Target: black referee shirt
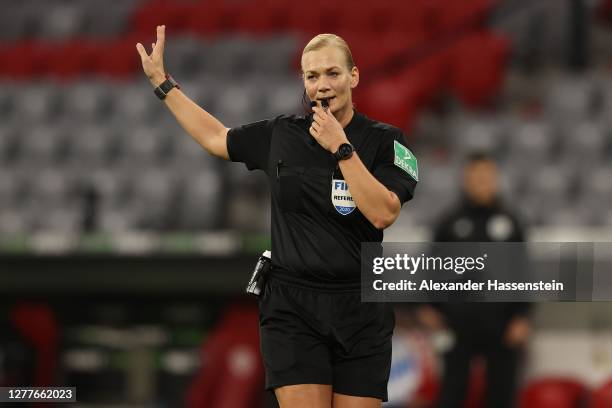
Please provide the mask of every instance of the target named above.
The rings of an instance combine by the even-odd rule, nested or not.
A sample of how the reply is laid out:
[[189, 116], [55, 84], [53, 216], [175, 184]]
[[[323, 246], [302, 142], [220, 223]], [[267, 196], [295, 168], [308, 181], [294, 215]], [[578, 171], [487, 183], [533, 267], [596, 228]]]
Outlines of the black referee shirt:
[[[249, 170], [260, 169], [267, 173], [272, 195], [272, 264], [288, 278], [309, 283], [351, 285], [360, 281], [360, 242], [382, 242], [383, 232], [375, 228], [356, 207], [334, 157], [319, 145], [309, 133], [312, 116], [282, 116], [233, 128], [228, 132], [227, 145], [230, 160], [245, 163]], [[375, 121], [355, 111], [353, 117], [344, 130], [350, 143], [354, 146], [361, 160], [375, 178], [397, 195], [402, 204], [412, 198], [418, 178], [416, 159], [406, 148], [405, 138], [400, 130], [390, 125]], [[412, 158], [413, 167], [402, 164], [402, 158]]]

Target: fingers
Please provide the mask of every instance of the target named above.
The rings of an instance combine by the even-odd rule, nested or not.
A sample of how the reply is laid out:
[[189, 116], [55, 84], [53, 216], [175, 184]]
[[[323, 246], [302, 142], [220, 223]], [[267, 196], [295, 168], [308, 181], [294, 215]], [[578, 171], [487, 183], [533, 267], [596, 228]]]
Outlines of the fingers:
[[159, 45], [159, 52], [163, 52], [165, 40], [165, 25], [160, 25], [162, 26], [157, 26], [157, 38], [156, 45]]
[[309, 129], [309, 131], [310, 135], [314, 137], [316, 140], [318, 136], [318, 133], [314, 128], [312, 125]]
[[324, 122], [326, 114], [323, 110], [323, 109], [317, 106], [317, 107], [312, 108], [314, 112], [313, 119], [316, 123], [321, 124]]
[[318, 122], [313, 121], [309, 129], [309, 133], [316, 139], [318, 138], [322, 128], [321, 124], [317, 123]]
[[143, 61], [147, 58], [149, 57], [144, 47], [141, 43], [137, 43], [136, 46], [137, 51]]

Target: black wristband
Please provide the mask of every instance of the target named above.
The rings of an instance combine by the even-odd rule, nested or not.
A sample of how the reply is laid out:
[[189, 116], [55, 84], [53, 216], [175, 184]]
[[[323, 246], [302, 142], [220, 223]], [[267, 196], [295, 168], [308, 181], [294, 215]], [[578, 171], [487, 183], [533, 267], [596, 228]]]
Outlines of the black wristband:
[[154, 90], [155, 95], [161, 100], [165, 99], [168, 93], [174, 88], [180, 89], [180, 86], [178, 84], [170, 75], [166, 74], [166, 80], [163, 82], [156, 88]]

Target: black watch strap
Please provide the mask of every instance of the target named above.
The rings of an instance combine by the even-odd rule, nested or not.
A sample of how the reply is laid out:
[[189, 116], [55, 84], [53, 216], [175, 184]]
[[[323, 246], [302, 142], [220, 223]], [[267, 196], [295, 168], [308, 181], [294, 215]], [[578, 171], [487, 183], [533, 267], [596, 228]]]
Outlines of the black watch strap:
[[154, 92], [160, 100], [161, 100], [165, 99], [168, 93], [174, 88], [180, 89], [180, 86], [178, 84], [170, 75], [166, 74], [166, 80], [160, 84], [157, 88], [154, 89]]

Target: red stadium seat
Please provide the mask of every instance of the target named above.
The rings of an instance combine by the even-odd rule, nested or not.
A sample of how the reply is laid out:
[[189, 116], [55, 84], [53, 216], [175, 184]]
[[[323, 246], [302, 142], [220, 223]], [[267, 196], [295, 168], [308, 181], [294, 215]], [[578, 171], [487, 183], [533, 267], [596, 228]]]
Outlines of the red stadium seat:
[[355, 97], [359, 109], [367, 114], [378, 118], [382, 121], [399, 127], [409, 132], [412, 127], [417, 113], [428, 104], [432, 102], [444, 85], [445, 75], [445, 55], [434, 55], [400, 73], [392, 77], [378, 79], [362, 90], [358, 89]]
[[234, 305], [226, 312], [220, 323], [202, 347], [202, 356], [203, 362], [202, 369], [189, 388], [186, 398], [186, 406], [190, 408], [203, 408], [207, 407], [226, 408], [255, 408], [261, 405], [264, 375], [259, 350], [259, 324], [257, 308], [247, 305]]
[[430, 3], [432, 7], [432, 23], [431, 28], [438, 34], [454, 32], [472, 27], [476, 28], [483, 22], [494, 5], [495, 0], [464, 0], [460, 1], [446, 0], [435, 0]]
[[15, 79], [25, 79], [45, 73], [49, 57], [53, 50], [53, 48], [44, 43], [33, 41], [24, 41], [5, 45], [2, 51], [3, 53], [0, 59], [0, 75]]
[[362, 8], [356, 7], [350, 7], [343, 10], [342, 17], [338, 22], [338, 31], [357, 31], [367, 35], [373, 36], [382, 31], [387, 27], [386, 14], [384, 7], [377, 6], [377, 4], [372, 4], [366, 13]]
[[559, 378], [550, 378], [546, 379], [541, 379], [530, 384], [522, 391], [520, 398], [520, 408], [577, 408], [583, 406], [586, 395], [586, 388], [576, 380]]
[[230, 33], [239, 28], [240, 22], [243, 18], [243, 12], [244, 6], [239, 3], [231, 3], [215, 0], [195, 4], [189, 10], [185, 23], [188, 30], [204, 36], [210, 36], [225, 33]]
[[590, 408], [607, 408], [612, 407], [612, 379], [602, 386], [594, 391], [592, 394]]
[[93, 71], [97, 51], [90, 42], [79, 40], [72, 40], [58, 45], [49, 57], [48, 68], [48, 72], [52, 75], [60, 78], [67, 79], [75, 78]]
[[506, 38], [488, 33], [484, 32], [468, 36], [455, 45], [449, 50], [450, 58], [450, 88], [464, 103], [470, 106], [480, 106], [487, 103], [498, 91], [503, 83], [507, 59], [510, 51], [510, 43]]
[[285, 17], [287, 30], [293, 32], [302, 34], [306, 37], [311, 38], [315, 35], [325, 32], [330, 32], [329, 28], [324, 26], [321, 16], [322, 12], [320, 6], [321, 2], [315, 2], [317, 1], [308, 3], [308, 7], [306, 7], [302, 4], [297, 2], [292, 2], [286, 5], [287, 8]]
[[187, 2], [181, 2], [162, 0], [157, 1], [143, 2], [133, 13], [131, 17], [131, 25], [134, 31], [142, 35], [150, 33], [157, 25], [165, 25], [171, 28], [173, 33], [183, 31], [187, 26], [186, 20], [190, 14], [194, 4]]
[[379, 120], [408, 131], [412, 126], [415, 115], [420, 107], [411, 87], [413, 83], [410, 79], [398, 77], [392, 77], [378, 80], [367, 87], [356, 93], [355, 98], [357, 109], [370, 116], [375, 117]]
[[40, 387], [51, 386], [55, 384], [55, 377], [59, 340], [59, 332], [57, 323], [53, 314], [49, 307], [43, 304], [27, 303], [19, 303], [13, 307], [10, 317], [13, 325], [34, 348], [36, 353], [36, 363], [34, 384], [28, 385]]
[[135, 49], [136, 42], [142, 42], [149, 52], [151, 46], [145, 42], [137, 35], [128, 36], [120, 40], [96, 43], [92, 44], [92, 48], [95, 55], [93, 71], [98, 75], [111, 77], [117, 79], [126, 79], [133, 76], [140, 71], [140, 59]]
[[245, 4], [241, 11], [236, 17], [236, 29], [243, 32], [254, 34], [266, 34], [276, 32], [281, 32], [286, 30], [286, 21], [284, 17], [284, 13], [285, 7], [277, 1], [271, 0], [266, 0], [262, 1], [252, 1]]
[[396, 69], [402, 65], [397, 63], [399, 58], [419, 50], [427, 40], [423, 33], [414, 33], [410, 34], [393, 31], [382, 33], [378, 35], [371, 35], [352, 31], [339, 33], [348, 43], [351, 49], [354, 60], [364, 78], [367, 82], [371, 71]]
[[385, 31], [397, 31], [407, 33], [421, 33], [429, 38], [436, 36], [431, 31], [431, 17], [432, 17], [430, 0], [413, 0], [408, 2], [400, 0], [384, 0], [380, 3], [383, 8], [385, 13], [384, 21], [386, 26]]
[[223, 23], [225, 9], [224, 9], [223, 5], [217, 2], [212, 2], [210, 3], [203, 3], [194, 5], [190, 10], [190, 12], [185, 21], [186, 30], [204, 36], [215, 34], [220, 31]]

